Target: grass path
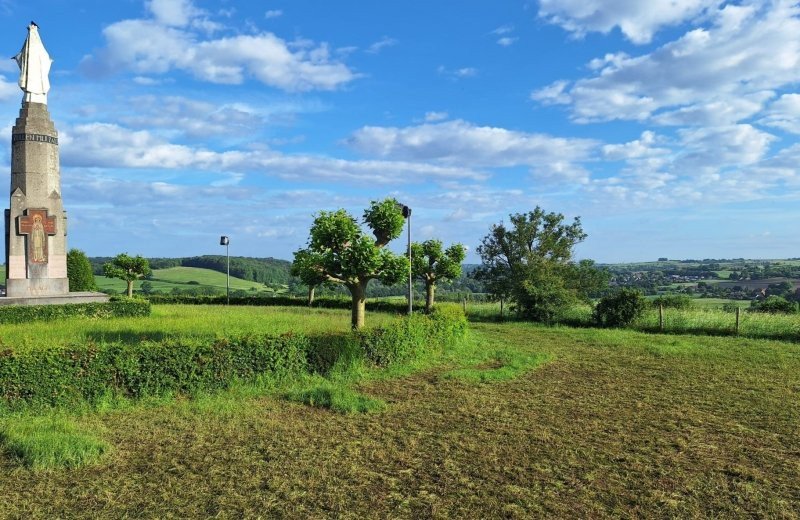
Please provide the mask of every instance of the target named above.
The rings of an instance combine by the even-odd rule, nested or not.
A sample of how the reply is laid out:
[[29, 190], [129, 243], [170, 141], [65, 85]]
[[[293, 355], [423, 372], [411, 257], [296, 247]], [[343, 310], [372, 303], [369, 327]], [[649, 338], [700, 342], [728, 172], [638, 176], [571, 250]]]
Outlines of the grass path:
[[[452, 377], [452, 366], [391, 379], [369, 379], [360, 390], [389, 403], [381, 413], [346, 415], [271, 398], [233, 399], [225, 396], [164, 406], [143, 406], [79, 418], [80, 425], [99, 433], [113, 448], [97, 466], [39, 472], [19, 467], [9, 457], [0, 457], [0, 517], [219, 517], [352, 518], [620, 517], [747, 517], [797, 518], [800, 511], [800, 345], [726, 338], [646, 335], [634, 332], [548, 328], [519, 324], [477, 324], [472, 329], [477, 346], [494, 349], [510, 345], [518, 354], [548, 354], [550, 361], [509, 381], [478, 383], [472, 378]], [[494, 371], [494, 364], [480, 360], [478, 370]]]

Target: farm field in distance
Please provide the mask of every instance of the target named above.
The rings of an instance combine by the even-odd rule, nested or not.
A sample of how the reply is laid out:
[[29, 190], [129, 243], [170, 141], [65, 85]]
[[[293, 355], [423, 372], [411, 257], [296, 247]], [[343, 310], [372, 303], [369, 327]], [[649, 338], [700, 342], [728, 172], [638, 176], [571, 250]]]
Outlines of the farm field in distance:
[[[125, 515], [195, 517], [221, 516], [318, 517], [349, 515], [366, 518], [405, 517], [617, 517], [621, 516], [720, 517], [744, 516], [789, 517], [800, 515], [800, 438], [800, 344], [785, 342], [714, 337], [657, 335], [628, 331], [550, 327], [520, 323], [472, 323], [468, 356], [448, 357], [422, 371], [367, 378], [356, 386], [361, 393], [387, 402], [384, 410], [365, 414], [343, 414], [286, 401], [275, 395], [241, 395], [234, 391], [71, 416], [74, 421], [109, 442], [113, 448], [96, 464], [75, 469], [31, 470], [20, 466], [5, 452], [0, 457], [1, 517], [120, 517]], [[493, 380], [491, 374], [504, 368], [504, 352], [547, 357], [545, 362], [509, 380]], [[204, 310], [190, 306], [155, 306], [152, 331]], [[274, 312], [299, 324], [336, 319], [347, 327], [347, 311], [326, 311], [307, 320], [308, 309]], [[213, 308], [198, 323], [220, 313], [220, 323], [242, 313], [241, 322], [263, 327], [248, 313], [257, 312], [269, 323], [266, 309]], [[370, 325], [393, 317], [369, 312]], [[466, 367], [481, 378], [458, 377]]]
[[[140, 291], [142, 283], [146, 281], [150, 282], [153, 291], [169, 293], [173, 288], [183, 289], [194, 288], [212, 288], [218, 293], [224, 293], [226, 289], [226, 274], [209, 269], [190, 267], [173, 267], [165, 269], [154, 269], [149, 280], [137, 280], [134, 284], [134, 291]], [[239, 290], [254, 292], [265, 292], [274, 293], [272, 289], [263, 284], [230, 276], [230, 287], [232, 291]], [[96, 283], [101, 291], [123, 292], [126, 288], [126, 283], [121, 280], [95, 275]]]

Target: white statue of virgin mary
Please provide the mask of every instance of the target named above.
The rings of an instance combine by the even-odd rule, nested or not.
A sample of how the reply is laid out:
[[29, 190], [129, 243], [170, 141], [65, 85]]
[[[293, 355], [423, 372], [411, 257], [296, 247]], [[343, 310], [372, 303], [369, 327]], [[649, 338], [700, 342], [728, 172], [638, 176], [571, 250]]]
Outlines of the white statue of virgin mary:
[[38, 32], [38, 26], [32, 21], [28, 28], [28, 36], [19, 54], [14, 57], [20, 68], [19, 86], [24, 92], [23, 102], [47, 103], [47, 94], [50, 88], [49, 78], [48, 77], [52, 62], [42, 42]]

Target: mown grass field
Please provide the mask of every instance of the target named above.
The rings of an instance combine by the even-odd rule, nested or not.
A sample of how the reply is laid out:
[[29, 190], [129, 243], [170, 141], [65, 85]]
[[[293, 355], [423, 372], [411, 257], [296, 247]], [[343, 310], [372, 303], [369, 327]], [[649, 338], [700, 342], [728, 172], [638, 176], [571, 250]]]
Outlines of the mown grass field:
[[[171, 268], [153, 270], [152, 279], [148, 280], [151, 284], [154, 291], [163, 292], [170, 292], [174, 287], [183, 290], [194, 288], [208, 287], [213, 288], [219, 292], [224, 293], [226, 289], [226, 274], [209, 269], [189, 267], [173, 267]], [[263, 284], [238, 278], [231, 276], [230, 281], [231, 290], [238, 290], [264, 292], [275, 292]], [[127, 287], [124, 281], [103, 276], [95, 276], [96, 282], [100, 290], [112, 290], [118, 292], [124, 291]], [[144, 280], [134, 281], [134, 290], [139, 290]]]
[[[386, 405], [367, 414], [343, 414], [294, 402], [277, 393], [241, 388], [193, 399], [164, 400], [89, 412], [56, 414], [80, 431], [90, 432], [109, 447], [97, 463], [77, 468], [38, 470], [21, 465], [8, 448], [0, 457], [0, 516], [16, 518], [224, 517], [361, 518], [744, 517], [792, 518], [800, 515], [800, 344], [724, 337], [676, 336], [510, 323], [475, 323], [468, 344], [437, 359], [384, 372], [370, 372], [353, 381], [353, 389]], [[298, 316], [296, 325], [321, 318]], [[347, 312], [329, 311], [345, 323]], [[5, 430], [15, 417], [0, 420]]]

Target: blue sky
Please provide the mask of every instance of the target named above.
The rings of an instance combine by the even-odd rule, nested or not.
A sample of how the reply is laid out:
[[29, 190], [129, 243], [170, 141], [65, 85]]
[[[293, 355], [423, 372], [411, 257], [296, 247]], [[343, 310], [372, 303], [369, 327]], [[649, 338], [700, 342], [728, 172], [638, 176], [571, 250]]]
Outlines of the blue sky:
[[[578, 256], [603, 262], [685, 258], [772, 258], [800, 256], [794, 221], [800, 216], [800, 93], [800, 6], [797, 1], [639, 0], [440, 1], [182, 0], [0, 0], [0, 27], [7, 56], [16, 55], [24, 40], [28, 21], [35, 20], [53, 61], [48, 105], [60, 133], [64, 202], [70, 217], [69, 245], [95, 256], [126, 252], [151, 256], [219, 255], [218, 236], [231, 236], [231, 255], [286, 257], [305, 244], [314, 211], [344, 207], [359, 216], [370, 200], [393, 196], [412, 207], [414, 239], [439, 238], [469, 246], [468, 261], [478, 261], [473, 251], [492, 224], [537, 206], [581, 218], [589, 238], [577, 248]], [[21, 100], [15, 62], [0, 63], [0, 125], [8, 143], [0, 149], [0, 186], [9, 186], [10, 130]]]

